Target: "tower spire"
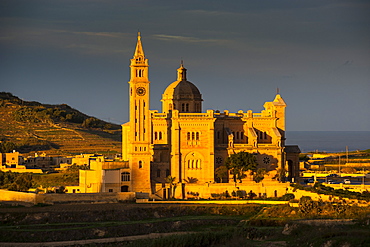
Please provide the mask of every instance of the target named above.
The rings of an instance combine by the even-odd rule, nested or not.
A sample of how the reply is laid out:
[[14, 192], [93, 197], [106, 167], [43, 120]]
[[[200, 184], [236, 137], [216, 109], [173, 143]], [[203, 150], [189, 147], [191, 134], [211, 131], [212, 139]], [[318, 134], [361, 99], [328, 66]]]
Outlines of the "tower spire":
[[134, 58], [137, 57], [144, 57], [144, 52], [141, 41], [141, 36], [140, 32], [138, 32], [137, 43], [136, 48], [134, 54]]

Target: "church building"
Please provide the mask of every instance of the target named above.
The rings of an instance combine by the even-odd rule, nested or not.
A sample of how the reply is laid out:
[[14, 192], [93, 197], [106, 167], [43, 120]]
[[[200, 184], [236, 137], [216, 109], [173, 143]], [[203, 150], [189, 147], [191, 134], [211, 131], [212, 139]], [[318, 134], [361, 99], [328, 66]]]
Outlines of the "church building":
[[[259, 168], [265, 168], [269, 173], [264, 180], [274, 183], [281, 183], [275, 179], [278, 170], [284, 170], [286, 174], [286, 180], [291, 181], [299, 176], [299, 167], [298, 156], [300, 152], [298, 146], [285, 146], [285, 112], [286, 104], [280, 94], [276, 94], [272, 101], [263, 103], [264, 108], [261, 112], [255, 113], [250, 110], [233, 113], [226, 111], [222, 112], [213, 110], [203, 111], [202, 106], [203, 101], [202, 95], [197, 87], [187, 79], [187, 70], [182, 63], [177, 70], [177, 80], [171, 83], [164, 91], [162, 95], [162, 111], [150, 110], [150, 83], [148, 73], [149, 65], [142, 46], [141, 37], [139, 32], [135, 51], [130, 66], [129, 95], [129, 122], [122, 125], [122, 159], [129, 162], [131, 181], [128, 191], [143, 192], [164, 197], [169, 175], [178, 186], [177, 197], [183, 197], [192, 188], [214, 185], [234, 185], [232, 179], [226, 179], [226, 184], [221, 183], [215, 172], [218, 167], [223, 165], [229, 155], [243, 151], [251, 153], [256, 157]], [[242, 184], [255, 183], [252, 179], [246, 179]]]

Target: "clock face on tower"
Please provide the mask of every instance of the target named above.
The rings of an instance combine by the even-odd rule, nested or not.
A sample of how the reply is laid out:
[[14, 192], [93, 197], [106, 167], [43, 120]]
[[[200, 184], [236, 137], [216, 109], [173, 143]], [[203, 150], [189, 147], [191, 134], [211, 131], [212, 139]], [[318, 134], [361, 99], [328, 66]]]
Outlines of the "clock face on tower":
[[136, 91], [137, 93], [137, 95], [142, 96], [144, 96], [146, 92], [145, 88], [143, 87], [138, 87]]

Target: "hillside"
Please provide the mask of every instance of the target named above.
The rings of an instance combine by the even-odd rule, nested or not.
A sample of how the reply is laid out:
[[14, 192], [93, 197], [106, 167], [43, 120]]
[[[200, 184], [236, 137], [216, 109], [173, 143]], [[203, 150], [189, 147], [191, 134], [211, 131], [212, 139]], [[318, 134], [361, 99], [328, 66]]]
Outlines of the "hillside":
[[0, 92], [0, 140], [3, 147], [9, 149], [14, 148], [18, 151], [25, 154], [43, 151], [49, 155], [64, 155], [86, 153], [114, 153], [121, 152], [121, 129], [120, 125], [109, 123], [84, 114], [73, 108], [65, 104], [57, 105], [50, 105], [32, 101], [24, 101], [15, 96], [10, 93]]

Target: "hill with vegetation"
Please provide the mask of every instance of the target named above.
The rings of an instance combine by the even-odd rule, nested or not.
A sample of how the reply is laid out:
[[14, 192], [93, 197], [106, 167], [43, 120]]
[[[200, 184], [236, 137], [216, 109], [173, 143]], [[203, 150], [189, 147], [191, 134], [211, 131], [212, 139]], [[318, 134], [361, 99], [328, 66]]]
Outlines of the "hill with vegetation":
[[66, 104], [55, 105], [43, 104], [33, 101], [24, 101], [8, 92], [0, 92], [0, 152], [10, 152], [16, 150], [25, 154], [37, 152], [44, 152], [50, 155], [70, 155], [84, 153], [116, 153], [121, 152], [121, 126], [115, 124], [106, 122], [82, 113]]

